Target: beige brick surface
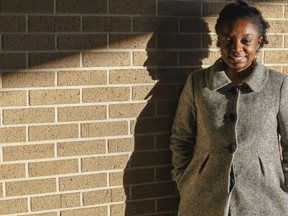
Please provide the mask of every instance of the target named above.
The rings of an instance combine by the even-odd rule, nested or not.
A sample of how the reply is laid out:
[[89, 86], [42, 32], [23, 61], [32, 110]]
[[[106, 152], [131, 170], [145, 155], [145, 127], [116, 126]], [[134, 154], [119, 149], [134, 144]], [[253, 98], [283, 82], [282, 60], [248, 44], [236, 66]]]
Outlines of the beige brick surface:
[[99, 102], [118, 101], [128, 101], [130, 98], [130, 91], [129, 87], [111, 87], [107, 88], [103, 87], [99, 87], [97, 88], [87, 88], [83, 89], [83, 102], [88, 103], [95, 102]]
[[176, 66], [177, 64], [177, 53], [172, 51], [166, 52], [159, 52], [155, 51], [157, 52], [133, 52], [133, 65], [136, 66]]
[[48, 69], [59, 68], [66, 68], [79, 67], [80, 65], [80, 57], [79, 53], [36, 53], [38, 54], [33, 53], [29, 55], [29, 68], [35, 69], [36, 68], [41, 68], [45, 69], [50, 68]]
[[50, 213], [45, 213], [33, 214], [29, 214], [29, 216], [58, 216], [58, 213], [56, 212], [48, 212]]
[[24, 199], [1, 200], [0, 199], [0, 204], [1, 208], [0, 209], [0, 213], [1, 215], [10, 214], [15, 214], [19, 213], [28, 212], [27, 199], [26, 199], [22, 198]]
[[177, 32], [178, 30], [178, 19], [176, 18], [164, 17], [166, 18], [152, 17], [135, 17], [133, 20], [133, 31], [136, 32]]
[[58, 121], [63, 122], [76, 121], [95, 120], [101, 120], [106, 119], [106, 106], [80, 106], [76, 107], [62, 107], [58, 108]]
[[66, 194], [52, 195], [46, 196], [32, 197], [31, 200], [31, 210], [34, 211], [40, 211], [52, 209], [67, 208], [72, 207], [76, 207], [80, 206], [80, 194], [76, 193], [72, 193], [70, 194]]
[[13, 124], [23, 124], [36, 123], [55, 122], [55, 112], [53, 108], [28, 108], [24, 109], [13, 109], [3, 110], [3, 124], [8, 124], [6, 125]]
[[57, 38], [57, 48], [60, 50], [73, 50], [98, 49], [103, 49], [107, 48], [107, 36], [104, 34], [100, 34], [82, 35], [72, 35], [68, 34], [70, 35], [59, 35]]
[[26, 68], [26, 56], [25, 54], [17, 53], [1, 53], [0, 56], [0, 68], [3, 69], [22, 69]]
[[87, 53], [83, 53], [83, 63], [84, 67], [106, 67], [111, 66], [129, 66], [130, 64], [130, 53], [128, 52], [85, 52]]
[[282, 51], [265, 51], [264, 56], [264, 63], [275, 63], [273, 64], [281, 63], [279, 64], [283, 63], [287, 63], [288, 56], [288, 52], [284, 50]]
[[55, 36], [51, 35], [4, 35], [2, 41], [4, 50], [51, 50], [55, 49]]
[[0, 18], [0, 26], [1, 32], [23, 32], [25, 31], [26, 23], [26, 19], [24, 15], [19, 15], [21, 16], [15, 15], [17, 16], [5, 15], [1, 15]]
[[164, 15], [183, 16], [201, 16], [201, 3], [199, 2], [179, 1], [169, 1], [161, 0], [163, 1], [159, 1], [158, 8], [159, 14]]
[[82, 129], [81, 133], [82, 137], [98, 137], [111, 136], [124, 135], [128, 135], [128, 122], [126, 121], [117, 121], [113, 122], [108, 122], [90, 123], [86, 123], [82, 124]]
[[59, 181], [60, 183], [60, 191], [78, 190], [83, 189], [94, 188], [103, 187], [107, 186], [107, 175], [105, 174], [93, 174], [89, 175], [83, 175], [67, 177], [61, 177]]
[[73, 159], [69, 160], [60, 160], [54, 161], [40, 162], [30, 163], [29, 166], [29, 176], [31, 177], [42, 176], [55, 175], [71, 173], [77, 173], [79, 170], [78, 164], [78, 160], [76, 159]]
[[33, 126], [29, 127], [28, 131], [29, 135], [29, 140], [31, 141], [48, 140], [52, 140], [70, 138], [74, 138], [78, 137], [78, 126], [75, 124], [65, 124], [65, 125], [37, 126]]
[[288, 36], [284, 36], [284, 47], [287, 48], [288, 48]]
[[58, 73], [58, 78], [57, 78], [59, 87], [60, 86], [68, 86], [97, 85], [102, 85], [107, 83], [107, 75], [106, 71], [61, 71], [59, 72]]
[[122, 172], [115, 172], [110, 174], [109, 175], [109, 186], [121, 186], [123, 183], [124, 173]]
[[78, 16], [29, 16], [28, 23], [28, 28], [29, 32], [79, 32], [80, 30], [80, 17]]
[[6, 185], [6, 190], [7, 196], [17, 196], [22, 195], [37, 194], [53, 192], [56, 192], [56, 179], [41, 179], [39, 180], [31, 180], [23, 181], [7, 182]]
[[11, 127], [7, 128], [0, 128], [0, 143], [20, 142], [21, 142], [25, 141], [26, 137], [26, 131], [25, 127]]
[[125, 209], [125, 204], [115, 204], [117, 205], [113, 205], [109, 208], [111, 209], [110, 215], [112, 216], [125, 215], [126, 210], [125, 212], [126, 207]]
[[83, 155], [100, 154], [104, 154], [106, 151], [106, 144], [105, 140], [90, 140], [92, 141], [66, 142], [58, 143], [57, 148], [58, 156], [62, 157], [63, 156], [76, 156]]
[[140, 69], [136, 70], [129, 69], [127, 70], [111, 70], [109, 73], [109, 80], [111, 84], [120, 84], [139, 83], [154, 83], [155, 81], [153, 80], [149, 71], [144, 69]]
[[53, 72], [10, 72], [8, 73], [3, 73], [2, 76], [2, 86], [5, 88], [12, 88], [31, 87], [42, 87], [55, 86], [55, 73]]
[[99, 190], [91, 192], [87, 192], [83, 194], [84, 205], [88, 205], [99, 204], [115, 202], [125, 201], [126, 198], [125, 193], [123, 188], [116, 189], [104, 190]]
[[54, 156], [54, 144], [39, 144], [37, 145], [27, 145], [15, 146], [11, 146], [3, 147], [3, 160], [6, 161], [26, 160], [32, 159], [49, 158], [55, 157]]
[[153, 0], [148, 0], [144, 1], [140, 0], [122, 0], [121, 2], [116, 0], [110, 0], [109, 5], [109, 11], [110, 13], [123, 14], [155, 14], [156, 12], [156, 2]]
[[270, 25], [269, 32], [278, 33], [282, 33], [282, 34], [287, 32], [287, 30], [288, 20], [268, 20], [268, 21]]
[[0, 105], [3, 106], [25, 106], [27, 103], [27, 99], [26, 92], [24, 91], [0, 91]]
[[87, 216], [91, 215], [103, 216], [107, 216], [108, 212], [108, 211], [107, 207], [103, 206], [104, 207], [100, 207], [88, 208], [78, 209], [62, 211], [60, 214], [60, 216], [83, 216], [83, 215]]
[[90, 13], [95, 14], [99, 13], [102, 14], [107, 12], [107, 0], [86, 0], [84, 5], [82, 2], [81, 2], [77, 0], [58, 0], [57, 3], [57, 12], [62, 13]]
[[0, 179], [4, 180], [5, 179], [20, 178], [25, 177], [25, 164], [1, 164], [0, 167]]
[[265, 45], [264, 48], [283, 48], [283, 36], [281, 35], [268, 35], [268, 38], [269, 44]]
[[115, 156], [111, 155], [113, 156], [101, 156], [97, 157], [87, 158], [82, 159], [82, 169], [84, 172], [93, 171], [107, 170], [120, 169], [124, 169], [127, 164], [128, 160], [128, 155], [119, 155]]
[[134, 149], [135, 141], [134, 143], [134, 138], [125, 138], [119, 139], [119, 138], [117, 139], [110, 139], [108, 142], [108, 151], [109, 153], [124, 152], [132, 152]]
[[109, 37], [109, 48], [111, 48], [118, 49], [116, 48], [123, 49], [143, 49], [147, 47], [148, 41], [150, 45], [150, 47], [155, 47], [155, 42], [150, 42], [151, 34], [110, 34]]
[[147, 106], [147, 110], [145, 110], [145, 115], [150, 116], [148, 115], [152, 116], [155, 115], [155, 108], [154, 104], [150, 105], [148, 105], [145, 103], [130, 103], [128, 104], [118, 104], [110, 105], [109, 108], [109, 118], [129, 118], [138, 117], [142, 110]]
[[34, 90], [30, 91], [30, 96], [29, 101], [30, 99], [30, 105], [39, 105], [58, 104], [68, 104], [79, 103], [80, 101], [80, 91], [76, 89], [57, 89], [53, 90]]
[[84, 32], [130, 32], [131, 30], [131, 18], [129, 17], [124, 17], [118, 16], [120, 17], [102, 16], [97, 17], [95, 16], [86, 16], [88, 17], [83, 17], [82, 22], [82, 27]]
[[9, 1], [5, 1], [1, 2], [1, 12], [16, 13], [16, 12], [21, 13], [53, 13], [53, 9], [54, 3], [53, 5], [53, 0], [13, 0]]
[[0, 198], [4, 197], [3, 196], [3, 186], [1, 182], [0, 184]]

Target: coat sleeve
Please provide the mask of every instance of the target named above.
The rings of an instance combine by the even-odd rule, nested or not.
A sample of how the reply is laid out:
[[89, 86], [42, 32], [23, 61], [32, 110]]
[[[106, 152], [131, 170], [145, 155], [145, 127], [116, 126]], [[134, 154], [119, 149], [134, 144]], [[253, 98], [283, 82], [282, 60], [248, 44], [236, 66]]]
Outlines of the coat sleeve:
[[284, 79], [281, 90], [280, 106], [279, 110], [278, 119], [280, 130], [281, 141], [282, 153], [282, 157], [283, 161], [282, 162], [283, 171], [285, 179], [285, 184], [288, 190], [288, 79], [287, 75]]
[[194, 146], [196, 141], [196, 132], [197, 128], [196, 119], [196, 110], [194, 97], [193, 86], [192, 74], [190, 74], [187, 80], [181, 95], [179, 101], [177, 109], [172, 128], [172, 134], [170, 138], [170, 149], [172, 152], [172, 164], [174, 168], [172, 171], [172, 178], [177, 184], [188, 165], [192, 158], [194, 150]]

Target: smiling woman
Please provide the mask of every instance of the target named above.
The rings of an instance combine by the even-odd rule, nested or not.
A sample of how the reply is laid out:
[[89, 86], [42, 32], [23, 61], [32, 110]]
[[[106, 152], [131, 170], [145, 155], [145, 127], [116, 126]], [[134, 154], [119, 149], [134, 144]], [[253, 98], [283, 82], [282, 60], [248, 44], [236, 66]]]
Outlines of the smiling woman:
[[288, 80], [287, 76], [267, 68], [255, 58], [259, 48], [267, 44], [266, 31], [269, 26], [259, 10], [239, 0], [234, 3], [229, 4], [220, 12], [216, 27], [218, 38], [217, 44], [220, 48], [221, 57], [209, 68], [191, 73], [188, 78], [180, 99], [173, 125], [170, 148], [172, 152], [172, 160], [174, 167], [172, 175], [177, 184], [180, 196], [179, 216], [195, 215], [200, 216], [213, 215], [217, 216], [238, 215], [244, 216], [277, 215], [288, 215]]

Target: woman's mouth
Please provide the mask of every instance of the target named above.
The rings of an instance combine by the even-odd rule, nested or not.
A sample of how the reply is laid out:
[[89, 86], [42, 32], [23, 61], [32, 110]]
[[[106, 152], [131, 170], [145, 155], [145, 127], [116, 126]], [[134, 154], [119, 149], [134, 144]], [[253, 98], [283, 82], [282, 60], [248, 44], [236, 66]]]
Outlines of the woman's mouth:
[[247, 55], [243, 56], [230, 56], [230, 58], [233, 62], [237, 63], [241, 63], [245, 58], [246, 60]]

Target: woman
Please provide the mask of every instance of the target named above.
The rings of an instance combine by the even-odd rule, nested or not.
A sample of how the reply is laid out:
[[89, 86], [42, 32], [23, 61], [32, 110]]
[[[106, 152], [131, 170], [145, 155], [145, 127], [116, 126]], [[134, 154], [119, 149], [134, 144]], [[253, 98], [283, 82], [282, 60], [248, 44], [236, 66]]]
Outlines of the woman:
[[266, 31], [269, 26], [262, 16], [260, 11], [242, 1], [237, 2], [226, 5], [219, 15], [216, 26], [221, 57], [209, 68], [190, 74], [181, 96], [172, 129], [171, 142], [172, 159], [174, 168], [172, 172], [173, 179], [176, 181], [180, 195], [179, 216], [220, 216], [224, 215], [251, 216], [279, 216], [288, 215], [288, 79], [285, 75], [269, 69], [255, 59], [258, 50], [267, 43]]

